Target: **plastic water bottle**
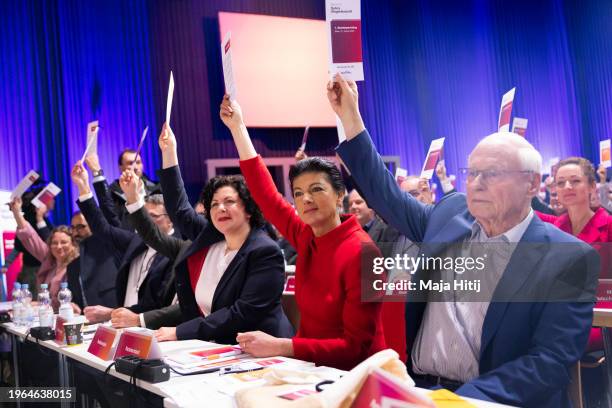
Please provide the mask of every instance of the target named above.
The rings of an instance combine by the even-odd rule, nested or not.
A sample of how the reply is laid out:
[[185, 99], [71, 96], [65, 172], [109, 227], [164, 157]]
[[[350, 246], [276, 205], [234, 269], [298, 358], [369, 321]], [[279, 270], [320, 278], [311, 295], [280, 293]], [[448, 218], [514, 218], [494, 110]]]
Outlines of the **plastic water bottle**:
[[27, 327], [31, 327], [33, 323], [34, 319], [34, 313], [31, 302], [32, 302], [32, 294], [29, 290], [29, 284], [22, 284], [22, 296], [21, 301], [23, 305], [22, 325]]
[[15, 282], [13, 287], [12, 296], [13, 323], [17, 326], [19, 326], [22, 324], [23, 314], [23, 305], [21, 301], [22, 295], [21, 289], [21, 285], [19, 282]]
[[71, 303], [72, 297], [71, 291], [68, 288], [68, 282], [60, 282], [60, 290], [58, 293], [58, 299], [60, 304], [59, 311], [59, 316], [63, 318], [64, 320], [69, 321], [74, 318], [74, 314]]
[[48, 290], [48, 284], [44, 283], [40, 285], [40, 290], [38, 294], [39, 307], [38, 311], [39, 315], [39, 323], [41, 327], [53, 327], [53, 318], [54, 314], [51, 305], [50, 294]]

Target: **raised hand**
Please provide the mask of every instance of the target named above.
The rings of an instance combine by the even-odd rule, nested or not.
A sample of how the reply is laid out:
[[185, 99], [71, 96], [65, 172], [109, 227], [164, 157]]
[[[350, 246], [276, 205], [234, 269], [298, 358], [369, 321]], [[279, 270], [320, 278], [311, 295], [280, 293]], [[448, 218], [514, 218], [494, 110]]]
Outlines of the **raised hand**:
[[171, 128], [165, 123], [162, 125], [162, 130], [159, 137], [158, 142], [160, 149], [163, 153], [167, 151], [176, 151], [177, 143], [176, 138]]
[[44, 217], [47, 213], [48, 209], [46, 205], [42, 203], [40, 203], [40, 206], [36, 208], [35, 212], [35, 216], [37, 223], [44, 221]]
[[444, 160], [441, 160], [437, 163], [436, 168], [436, 174], [439, 180], [443, 181], [447, 179], [447, 171], [445, 165]]
[[241, 108], [239, 104], [235, 101], [230, 101], [229, 95], [225, 94], [222, 101], [220, 105], [220, 117], [223, 122], [230, 130], [238, 128], [243, 124], [243, 117]]
[[95, 173], [96, 172], [100, 172], [101, 168], [99, 161], [99, 156], [95, 153], [89, 153], [85, 158], [85, 162], [90, 170]]
[[605, 183], [606, 181], [606, 176], [607, 172], [606, 167], [600, 164], [600, 165], [597, 170], [598, 178], [599, 176], [600, 183]]
[[299, 148], [296, 152], [294, 157], [296, 162], [298, 162], [307, 159], [308, 157], [304, 150], [300, 149]]
[[89, 183], [89, 179], [88, 174], [86, 170], [79, 159], [73, 167], [71, 174], [71, 178], [77, 187], [79, 191], [79, 195], [82, 195], [90, 193]]
[[220, 117], [224, 124], [229, 128], [235, 143], [239, 156], [241, 160], [248, 160], [258, 155], [253, 145], [245, 125], [244, 126], [242, 111], [240, 105], [235, 101], [230, 101], [229, 95], [225, 94], [220, 105]]
[[135, 174], [131, 168], [127, 168], [122, 174], [119, 180], [119, 184], [123, 192], [126, 194], [127, 204], [132, 204], [137, 202], [139, 198], [139, 193], [141, 189], [142, 185], [142, 180], [138, 177]]
[[28, 223], [25, 219], [21, 211], [22, 209], [22, 201], [21, 197], [16, 197], [8, 204], [9, 208], [13, 214], [16, 221], [17, 225], [19, 229], [25, 228], [26, 224]]
[[167, 123], [164, 123], [158, 141], [158, 143], [162, 153], [162, 168], [165, 169], [179, 165], [178, 164], [177, 145], [176, 138], [172, 130]]
[[343, 78], [341, 74], [337, 73], [334, 77], [334, 81], [329, 81], [327, 85], [327, 95], [330, 105], [342, 122], [346, 135], [347, 139], [351, 139], [365, 129], [359, 110], [358, 103], [358, 90], [355, 81], [348, 81]]
[[12, 200], [12, 201], [8, 203], [9, 208], [14, 215], [17, 213], [21, 214], [22, 206], [22, 201], [21, 197], [17, 197]]

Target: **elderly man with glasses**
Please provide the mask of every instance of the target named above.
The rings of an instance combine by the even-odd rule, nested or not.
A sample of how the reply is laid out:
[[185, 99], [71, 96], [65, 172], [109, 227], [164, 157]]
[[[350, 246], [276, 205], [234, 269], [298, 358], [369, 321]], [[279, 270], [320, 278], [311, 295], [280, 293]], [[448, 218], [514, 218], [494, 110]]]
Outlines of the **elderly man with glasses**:
[[511, 133], [496, 133], [481, 140], [471, 153], [465, 171], [467, 194], [454, 193], [447, 195], [434, 205], [425, 205], [399, 189], [374, 147], [359, 112], [357, 86], [337, 75], [333, 83], [328, 84], [328, 96], [331, 106], [342, 122], [347, 140], [339, 145], [337, 150], [369, 204], [386, 220], [413, 241], [421, 243], [422, 260], [439, 258], [454, 261], [455, 267], [430, 266], [416, 270], [412, 280], [417, 286], [434, 276], [460, 276], [458, 255], [467, 246], [469, 251], [480, 250], [485, 262], [477, 277], [488, 283], [488, 290], [472, 296], [469, 290], [446, 291], [441, 297], [430, 285], [407, 294], [406, 312], [407, 364], [418, 385], [447, 387], [461, 395], [525, 407], [571, 407], [567, 394], [571, 368], [580, 358], [585, 348], [591, 325], [599, 265], [598, 255], [591, 247], [536, 218], [529, 204], [540, 188], [541, 155], [523, 138]]

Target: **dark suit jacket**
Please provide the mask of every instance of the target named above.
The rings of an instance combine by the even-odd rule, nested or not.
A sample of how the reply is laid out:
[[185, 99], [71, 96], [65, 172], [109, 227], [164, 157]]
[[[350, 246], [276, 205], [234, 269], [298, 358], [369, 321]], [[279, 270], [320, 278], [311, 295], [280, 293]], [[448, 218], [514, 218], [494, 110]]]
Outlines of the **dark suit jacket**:
[[[126, 201], [117, 179], [109, 186], [106, 179], [93, 183], [100, 207], [106, 219], [112, 226], [121, 227], [129, 230], [130, 228], [127, 218], [127, 210], [125, 206]], [[161, 194], [161, 189], [159, 184], [148, 179], [146, 175], [143, 175], [143, 182], [146, 195], [157, 194]]]
[[176, 288], [183, 316], [186, 321], [177, 327], [177, 338], [182, 339], [196, 338], [216, 341], [220, 343], [234, 343], [238, 332], [254, 330], [260, 330], [277, 337], [291, 337], [294, 333], [293, 328], [282, 310], [281, 299], [284, 283], [284, 261], [278, 245], [262, 230], [252, 230], [248, 237], [224, 273], [214, 293], [212, 304], [212, 313], [206, 317], [202, 317], [190, 281], [187, 260], [191, 255], [224, 239], [223, 235], [207, 222], [205, 218], [197, 215], [188, 202], [178, 166], [160, 171], [160, 177], [167, 211], [185, 235], [191, 235], [200, 230], [192, 243], [162, 237], [147, 219], [142, 211], [131, 215], [130, 220], [141, 219], [135, 225], [149, 226], [148, 231], [138, 230], [153, 247], [153, 240], [159, 241], [158, 251], [175, 256]]
[[110, 243], [98, 236], [93, 235], [80, 242], [80, 248], [79, 257], [69, 264], [67, 270], [67, 280], [73, 295], [73, 301], [82, 308], [91, 305], [101, 305], [113, 308], [117, 307], [116, 283], [118, 267], [122, 259]]
[[[566, 391], [570, 376], [569, 370], [580, 358], [585, 348], [592, 322], [592, 311], [600, 259], [591, 247], [534, 217], [521, 239], [521, 243], [530, 243], [531, 248], [519, 247], [515, 250], [497, 286], [483, 323], [479, 361], [480, 375], [458, 389], [457, 394], [480, 399], [491, 400], [512, 405], [534, 407], [561, 407], [570, 406]], [[457, 193], [446, 196], [435, 205], [426, 206], [400, 190], [391, 174], [387, 170], [375, 149], [368, 134], [366, 130], [355, 138], [340, 145], [337, 151], [359, 185], [368, 204], [386, 220], [413, 241], [423, 243], [421, 249], [425, 256], [440, 254], [451, 243], [469, 239], [474, 218], [468, 211], [465, 196]], [[422, 320], [427, 303], [407, 301], [406, 306], [406, 336], [409, 355]], [[565, 290], [567, 281], [583, 293], [582, 297], [550, 302], [514, 301], [532, 293], [548, 294]], [[425, 277], [418, 270], [413, 279], [421, 280]]]
[[[115, 281], [117, 303], [120, 307], [124, 304], [130, 266], [133, 260], [146, 251], [147, 247], [143, 240], [135, 233], [119, 227], [112, 226], [105, 218], [92, 197], [82, 202], [78, 200], [78, 206], [85, 217], [94, 235], [112, 244], [116, 254], [122, 258]], [[171, 274], [172, 264], [168, 258], [158, 253], [154, 258], [146, 277], [140, 286], [138, 296], [138, 304], [130, 306], [131, 310], [137, 313], [156, 308], [166, 306], [161, 301], [164, 288], [163, 284]], [[148, 297], [144, 295], [150, 290], [152, 294]], [[154, 286], [148, 288], [149, 284]]]
[[395, 255], [392, 254], [394, 246], [400, 235], [399, 231], [393, 227], [385, 223], [383, 220], [376, 216], [373, 222], [367, 231], [368, 235], [370, 236], [381, 252], [383, 256], [387, 257]]
[[143, 315], [145, 326], [147, 328], [156, 330], [162, 327], [175, 327], [183, 322], [183, 315], [179, 304], [173, 304], [165, 307], [144, 312]]

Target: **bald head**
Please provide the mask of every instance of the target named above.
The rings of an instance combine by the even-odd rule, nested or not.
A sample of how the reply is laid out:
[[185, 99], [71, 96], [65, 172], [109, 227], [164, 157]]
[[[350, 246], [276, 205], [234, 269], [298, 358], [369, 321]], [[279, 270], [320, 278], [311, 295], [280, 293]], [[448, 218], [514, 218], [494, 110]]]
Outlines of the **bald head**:
[[510, 156], [512, 160], [516, 160], [516, 164], [520, 170], [528, 170], [540, 174], [542, 163], [542, 158], [539, 152], [523, 137], [515, 133], [507, 132], [496, 132], [482, 139], [476, 146], [468, 158], [469, 162], [474, 153], [480, 148], [483, 148], [493, 152], [497, 152], [505, 157]]
[[529, 212], [531, 200], [539, 191], [540, 183], [540, 171], [542, 160], [540, 155], [530, 143], [521, 136], [508, 132], [499, 132], [486, 137], [480, 141], [471, 153], [468, 159], [467, 192], [468, 210], [484, 228], [487, 235], [494, 236], [505, 232], [522, 221]]

